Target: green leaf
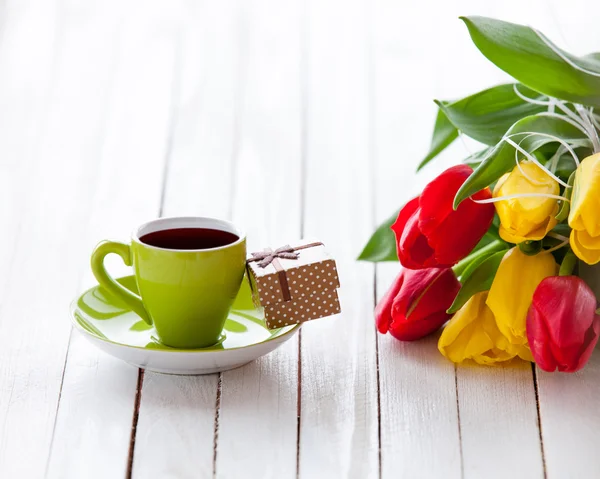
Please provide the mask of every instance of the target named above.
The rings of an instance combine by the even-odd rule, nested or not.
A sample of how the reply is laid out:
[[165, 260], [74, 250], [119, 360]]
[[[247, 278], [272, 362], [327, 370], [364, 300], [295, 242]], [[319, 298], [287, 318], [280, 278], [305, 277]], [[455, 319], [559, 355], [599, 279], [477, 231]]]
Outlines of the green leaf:
[[486, 235], [482, 239], [469, 255], [461, 260], [455, 265], [452, 268], [456, 276], [459, 277], [459, 281], [463, 282], [469, 275], [469, 273], [479, 261], [498, 251], [508, 249], [508, 244], [499, 238], [495, 238], [490, 241], [486, 241]]
[[[567, 152], [560, 156], [556, 165], [555, 174], [566, 181], [576, 169], [576, 164], [571, 154]], [[593, 154], [593, 148], [591, 143], [588, 139], [571, 142], [571, 145], [579, 159], [581, 160]]]
[[469, 165], [478, 164], [488, 156], [494, 149], [493, 145], [488, 147], [483, 149], [472, 154], [463, 160], [463, 164], [464, 163]]
[[377, 228], [377, 229], [370, 239], [357, 259], [364, 261], [376, 262], [393, 261], [398, 261], [396, 250], [396, 245], [395, 236], [392, 230], [390, 229], [392, 225], [396, 220], [399, 213], [398, 211]]
[[571, 174], [567, 183], [571, 188], [565, 188], [563, 195], [568, 201], [561, 201], [561, 205], [558, 213], [556, 216], [556, 220], [560, 223], [566, 221], [569, 215], [570, 209], [570, 202], [572, 194], [575, 177], [575, 170]]
[[491, 255], [476, 264], [471, 270], [467, 269], [463, 275], [463, 284], [453, 303], [447, 311], [450, 315], [457, 311], [476, 293], [489, 290], [492, 284], [494, 277], [502, 259], [508, 250], [502, 250]]
[[[488, 257], [498, 252], [499, 248], [495, 248], [491, 251], [484, 251], [479, 255], [475, 255], [475, 258], [471, 260], [464, 270], [460, 275], [459, 280], [461, 284], [464, 284], [481, 263], [485, 261]], [[501, 248], [499, 249], [506, 250], [506, 248]]]
[[429, 152], [417, 167], [417, 172], [428, 163], [455, 140], [458, 136], [458, 131], [452, 124], [441, 109], [438, 112], [433, 133]]
[[[528, 136], [523, 132], [537, 132], [552, 135], [568, 142], [582, 139], [585, 135], [578, 129], [560, 118], [534, 115], [522, 119], [517, 122], [508, 130], [507, 135], [522, 134], [511, 138], [525, 150], [531, 153], [545, 145], [555, 142], [552, 138], [537, 136]], [[498, 180], [503, 174], [513, 169], [515, 165], [515, 149], [506, 142], [501, 142], [494, 148], [490, 154], [471, 175], [460, 188], [455, 197], [454, 204], [455, 208], [465, 199]]]
[[494, 64], [520, 82], [538, 92], [561, 99], [596, 107], [600, 106], [600, 64], [597, 53], [582, 57], [575, 56], [555, 46], [547, 38], [530, 27], [479, 16], [462, 17], [477, 48]]
[[542, 251], [543, 242], [540, 240], [527, 240], [517, 244], [521, 252], [528, 256], [534, 256]]
[[[514, 92], [515, 84], [511, 83], [490, 88], [452, 103], [435, 101], [452, 124], [463, 133], [472, 138], [487, 145], [494, 145], [499, 142], [508, 129], [517, 121], [523, 118], [545, 110], [546, 107], [525, 102]], [[520, 93], [532, 99], [540, 99], [540, 94], [522, 85], [517, 85]]]
[[492, 224], [489, 229], [478, 243], [469, 254], [472, 254], [480, 250], [484, 247], [500, 238], [498, 231], [498, 227], [497, 227]]

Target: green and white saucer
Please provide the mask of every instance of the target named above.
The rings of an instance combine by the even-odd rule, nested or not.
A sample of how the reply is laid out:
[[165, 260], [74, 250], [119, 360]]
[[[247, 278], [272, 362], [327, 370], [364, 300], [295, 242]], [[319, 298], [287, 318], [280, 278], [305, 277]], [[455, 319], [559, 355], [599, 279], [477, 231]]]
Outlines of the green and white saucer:
[[[249, 285], [244, 281], [225, 325], [224, 334], [219, 343], [208, 348], [189, 350], [171, 348], [162, 344], [157, 340], [154, 328], [148, 325], [121, 301], [108, 293], [104, 288], [98, 285], [86, 291], [73, 302], [70, 309], [72, 321], [76, 329], [101, 350], [134, 366], [152, 371], [170, 374], [197, 375], [214, 373], [239, 367], [271, 352], [293, 336], [300, 326], [294, 325], [274, 330], [270, 330], [266, 328], [262, 311], [253, 307]], [[117, 280], [129, 289], [137, 292], [134, 276], [127, 276]]]

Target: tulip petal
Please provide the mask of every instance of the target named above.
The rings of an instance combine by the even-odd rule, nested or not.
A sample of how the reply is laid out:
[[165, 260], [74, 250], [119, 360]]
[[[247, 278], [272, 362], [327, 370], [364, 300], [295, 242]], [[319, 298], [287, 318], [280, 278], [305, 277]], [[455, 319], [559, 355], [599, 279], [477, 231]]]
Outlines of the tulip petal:
[[586, 230], [578, 231], [576, 229], [577, 240], [581, 246], [587, 249], [596, 250], [600, 250], [600, 236], [595, 237], [590, 235]]
[[[400, 316], [407, 317], [414, 311], [422, 298], [445, 270], [437, 268], [429, 268], [417, 270], [405, 270], [403, 287], [393, 302], [393, 315], [396, 317]], [[430, 297], [429, 301], [424, 304], [430, 304], [432, 307], [429, 313], [440, 310], [430, 299], [436, 300]]]
[[573, 229], [570, 235], [570, 245], [573, 251], [579, 259], [590, 265], [600, 262], [600, 246], [596, 248], [589, 248], [584, 245], [584, 243], [591, 246], [596, 246], [596, 244], [586, 231], [578, 231]]
[[536, 289], [527, 320], [527, 334], [535, 360], [543, 370], [550, 371], [557, 369], [564, 372], [573, 372], [582, 368], [588, 361], [600, 333], [600, 317], [595, 314], [597, 302], [594, 294], [581, 278], [574, 276], [555, 276], [544, 279]]
[[[453, 208], [454, 195], [473, 171], [468, 165], [457, 165], [446, 170], [426, 186], [422, 194], [405, 205], [392, 228], [396, 237], [398, 258], [405, 268], [418, 269], [433, 267], [451, 267], [466, 256], [481, 239], [491, 224], [494, 214], [494, 206], [490, 204], [478, 204], [472, 201], [464, 201], [455, 212]], [[488, 187], [472, 196], [476, 199], [492, 198]]]
[[548, 372], [552, 372], [556, 370], [557, 364], [552, 351], [549, 335], [546, 325], [547, 321], [543, 317], [543, 313], [532, 306], [529, 310], [527, 320], [527, 331], [529, 346], [536, 364], [543, 370]]
[[440, 311], [445, 311], [453, 301], [459, 289], [460, 285], [453, 271], [448, 268], [430, 268], [419, 270], [406, 270], [403, 287], [395, 299], [392, 308], [392, 316], [396, 318], [401, 316], [410, 321], [418, 321]]
[[438, 348], [443, 355], [455, 363], [459, 363], [465, 360], [472, 360], [480, 364], [489, 365], [513, 359], [517, 354], [517, 350], [502, 334], [498, 328], [492, 312], [486, 303], [488, 292], [482, 292], [474, 295], [469, 300], [454, 316], [448, 323], [444, 329], [438, 343]]
[[403, 341], [411, 341], [420, 339], [436, 331], [447, 321], [448, 317], [447, 313], [444, 311], [440, 311], [423, 319], [417, 320], [415, 321], [403, 320], [394, 321], [390, 327], [390, 334], [397, 339]]
[[[454, 273], [449, 267], [444, 269], [438, 269], [439, 273], [429, 284], [428, 288], [423, 292], [420, 298], [411, 305], [406, 314], [407, 319], [412, 320], [419, 320], [439, 311], [445, 312], [453, 302], [461, 286]], [[446, 313], [446, 320], [450, 319], [450, 315]]]
[[549, 194], [558, 195], [560, 191], [559, 184], [533, 162], [523, 161], [508, 174], [503, 176], [494, 189], [493, 196], [499, 197], [525, 193], [530, 194], [537, 194], [541, 196], [530, 196], [513, 198], [496, 202], [495, 207], [500, 219], [501, 224], [499, 231], [501, 238], [512, 243], [519, 243], [529, 240], [541, 240], [557, 223], [555, 217], [558, 212], [558, 203], [557, 199], [544, 196]]
[[438, 227], [448, 216], [454, 212], [453, 205], [454, 195], [470, 175], [474, 171], [468, 165], [462, 164], [447, 169], [425, 187], [421, 195], [420, 208], [421, 206], [420, 223], [420, 228], [427, 237], [435, 232]]
[[[494, 206], [490, 204], [478, 204], [470, 200], [462, 202], [455, 212], [453, 208], [453, 202], [455, 194], [472, 172], [471, 168], [466, 165], [458, 165], [448, 169], [427, 185], [421, 196], [420, 201], [419, 228], [427, 238], [429, 243], [435, 251], [435, 259], [438, 265], [451, 266], [461, 259], [468, 255], [488, 229], [493, 219], [494, 211]], [[491, 192], [487, 188], [474, 195], [475, 199], [491, 198]]]
[[448, 320], [449, 316], [446, 311], [460, 288], [460, 284], [451, 269], [429, 268], [418, 270], [405, 270], [403, 285], [393, 302], [391, 315], [393, 319], [389, 329], [391, 334], [399, 340], [411, 340], [418, 339], [437, 330]]
[[595, 315], [592, 325], [585, 334], [583, 343], [580, 349], [578, 362], [572, 370], [564, 372], [574, 372], [580, 370], [587, 364], [598, 342], [600, 335], [600, 316]]
[[487, 303], [492, 311], [499, 329], [513, 345], [527, 344], [526, 327], [526, 320], [528, 311], [535, 290], [542, 280], [547, 277], [556, 274], [558, 267], [552, 255], [548, 253], [542, 253], [532, 256], [528, 256], [521, 252], [519, 248], [515, 247], [508, 251], [501, 262], [489, 292]]
[[404, 207], [400, 211], [397, 218], [395, 223], [391, 227], [397, 237], [401, 235], [408, 221], [411, 217], [416, 212], [419, 207], [419, 196], [406, 203]]
[[387, 333], [392, 320], [392, 305], [394, 300], [402, 286], [404, 278], [404, 270], [401, 270], [388, 290], [378, 303], [375, 309], [375, 318], [378, 331], [383, 334]]
[[469, 254], [490, 227], [494, 214], [494, 207], [490, 204], [479, 205], [468, 198], [460, 204], [457, 210], [450, 215], [445, 220], [429, 238], [430, 243], [435, 244], [435, 258], [441, 264], [452, 265]]
[[416, 269], [432, 267], [437, 266], [434, 256], [434, 251], [430, 246], [426, 237], [421, 232], [418, 227], [418, 215], [419, 209], [409, 219], [398, 242], [398, 256], [401, 263], [405, 268]]
[[429, 245], [425, 236], [420, 232], [418, 219], [420, 211], [419, 206], [420, 197], [416, 197], [407, 203], [400, 212], [396, 221], [391, 227], [396, 236], [397, 252], [398, 257], [401, 263], [405, 268], [416, 269], [432, 266], [436, 266], [433, 249]]
[[[558, 212], [558, 205], [556, 205], [555, 211], [542, 222], [542, 223], [535, 225], [535, 229], [528, 226], [519, 225], [516, 229], [506, 228], [502, 223], [499, 228], [499, 234], [502, 239], [510, 243], [518, 244], [525, 241], [535, 240], [536, 241], [543, 239], [558, 223], [555, 216]], [[520, 233], [526, 234], [522, 237]]]
[[595, 237], [600, 236], [600, 196], [597, 191], [600, 191], [600, 152], [584, 159], [581, 163], [576, 171], [568, 223], [572, 228], [580, 231], [585, 230], [591, 236]]

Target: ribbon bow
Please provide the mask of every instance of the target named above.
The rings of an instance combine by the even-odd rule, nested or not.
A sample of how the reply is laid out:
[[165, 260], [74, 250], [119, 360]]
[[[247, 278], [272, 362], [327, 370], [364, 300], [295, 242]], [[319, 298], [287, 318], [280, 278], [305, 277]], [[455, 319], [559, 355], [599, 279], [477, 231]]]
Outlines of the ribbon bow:
[[285, 245], [273, 251], [253, 252], [252, 257], [249, 261], [258, 261], [258, 267], [264, 268], [271, 264], [276, 258], [293, 259], [298, 259], [299, 253], [295, 251], [295, 249], [289, 245]]

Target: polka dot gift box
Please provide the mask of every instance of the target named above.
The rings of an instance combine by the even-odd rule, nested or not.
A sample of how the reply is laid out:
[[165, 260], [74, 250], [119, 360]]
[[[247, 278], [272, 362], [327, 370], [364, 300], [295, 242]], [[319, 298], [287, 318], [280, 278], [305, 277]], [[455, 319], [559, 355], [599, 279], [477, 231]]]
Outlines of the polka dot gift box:
[[248, 260], [248, 273], [255, 303], [263, 307], [267, 326], [270, 330], [336, 314], [341, 311], [337, 291], [339, 282], [335, 260], [329, 256], [322, 243], [305, 241], [290, 245], [286, 245], [276, 249], [267, 248], [262, 251], [252, 253]]

